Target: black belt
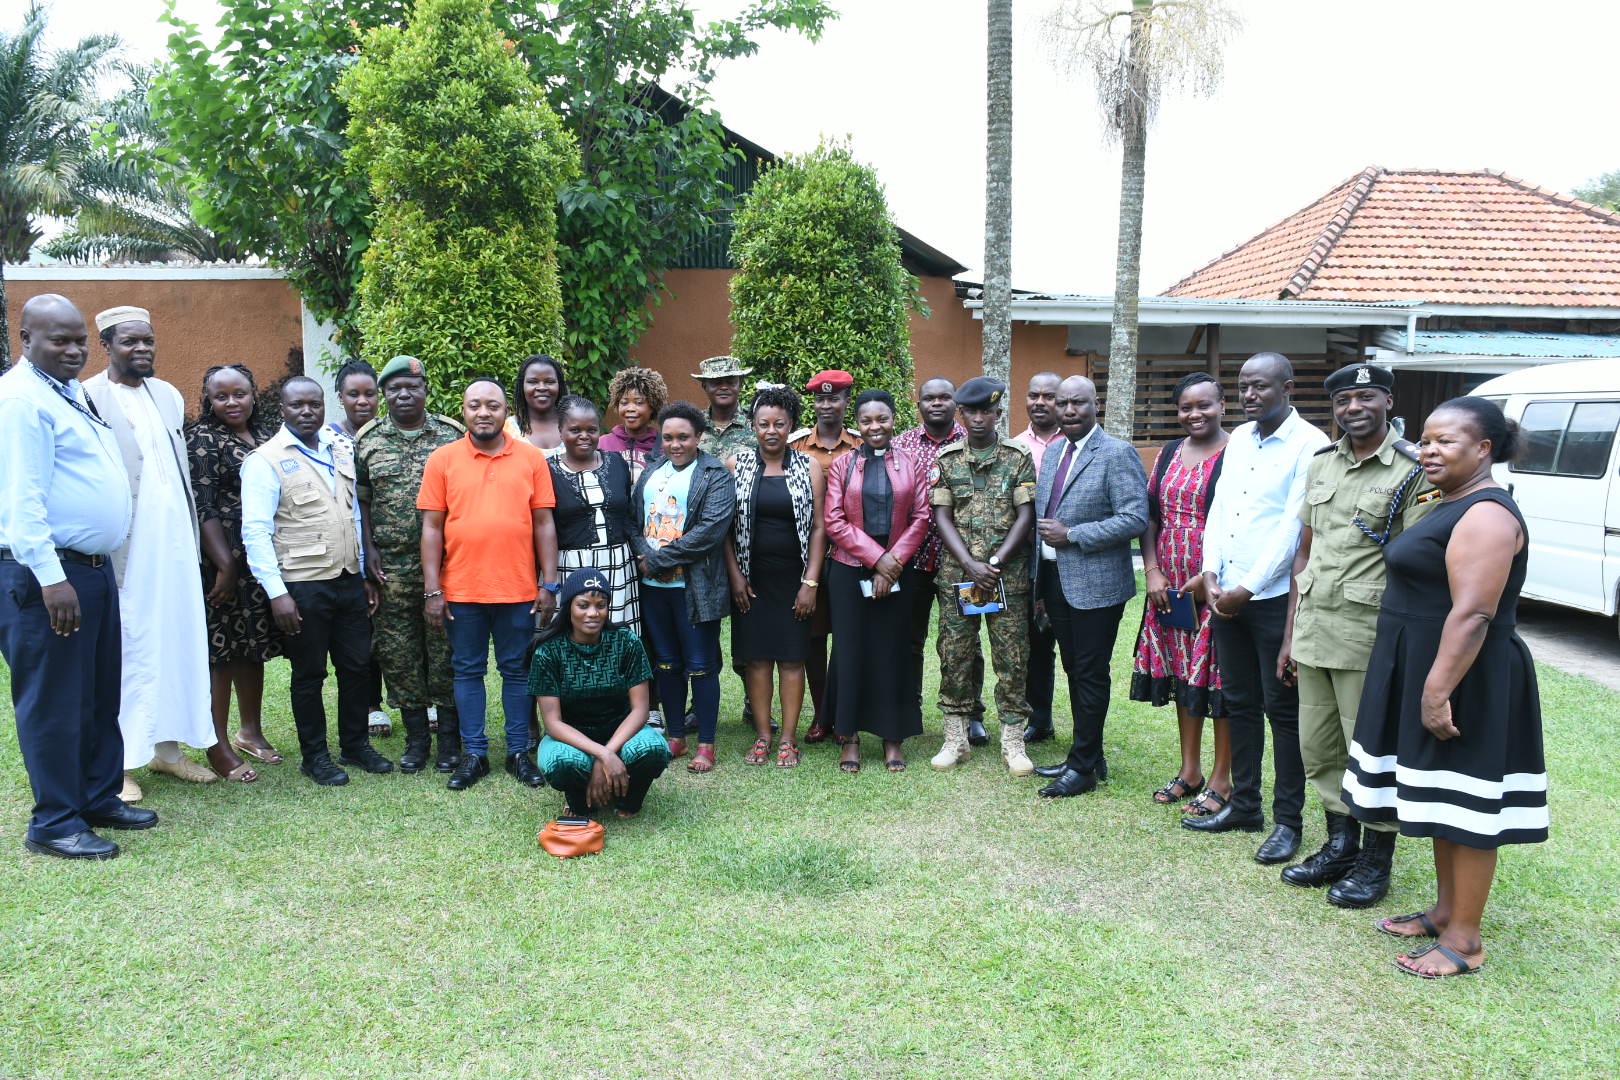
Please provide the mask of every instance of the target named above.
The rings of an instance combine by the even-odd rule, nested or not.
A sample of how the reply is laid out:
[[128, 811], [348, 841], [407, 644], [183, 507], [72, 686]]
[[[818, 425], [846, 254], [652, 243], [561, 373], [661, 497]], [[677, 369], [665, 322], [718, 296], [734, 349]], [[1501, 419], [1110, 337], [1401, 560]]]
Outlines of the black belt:
[[[97, 554], [87, 554], [72, 549], [62, 548], [56, 548], [55, 552], [60, 561], [78, 563], [87, 565], [93, 568], [99, 568], [108, 562], [109, 556]], [[0, 547], [0, 561], [17, 561], [11, 549]]]

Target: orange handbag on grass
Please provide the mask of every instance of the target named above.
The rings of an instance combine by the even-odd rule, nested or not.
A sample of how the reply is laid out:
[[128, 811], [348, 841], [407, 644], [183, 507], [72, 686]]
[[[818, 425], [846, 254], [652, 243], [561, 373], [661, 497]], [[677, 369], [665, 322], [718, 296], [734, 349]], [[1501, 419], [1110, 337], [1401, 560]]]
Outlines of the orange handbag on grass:
[[601, 824], [586, 818], [575, 818], [565, 817], [546, 823], [538, 835], [538, 843], [548, 853], [561, 859], [597, 853], [603, 850], [605, 838], [605, 829]]

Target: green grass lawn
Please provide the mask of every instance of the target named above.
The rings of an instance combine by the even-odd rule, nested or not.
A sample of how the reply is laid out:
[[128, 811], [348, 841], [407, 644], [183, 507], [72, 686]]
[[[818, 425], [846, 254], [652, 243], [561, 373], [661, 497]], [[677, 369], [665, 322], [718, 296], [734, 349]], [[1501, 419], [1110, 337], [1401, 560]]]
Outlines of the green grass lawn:
[[[1620, 1063], [1620, 812], [1612, 790], [1620, 769], [1620, 695], [1545, 668], [1541, 675], [1553, 808], [1553, 841], [1505, 851], [1487, 921], [1487, 968], [1481, 975], [1431, 984], [1390, 966], [1399, 943], [1372, 930], [1373, 912], [1343, 912], [1250, 859], [1257, 835], [1194, 836], [1148, 797], [1176, 760], [1173, 715], [1124, 700], [1135, 611], [1121, 629], [1107, 742], [1112, 778], [1095, 795], [1043, 804], [1032, 780], [1007, 777], [992, 744], [951, 775], [928, 769], [940, 726], [933, 708], [905, 775], [886, 775], [871, 739], [861, 775], [839, 774], [833, 747], [807, 747], [799, 770], [744, 767], [737, 680], [726, 676], [718, 771], [696, 778], [678, 766], [655, 785], [640, 819], [610, 822], [605, 853], [564, 863], [538, 850], [534, 833], [560, 806], [558, 793], [525, 789], [498, 771], [467, 793], [447, 792], [441, 774], [356, 776], [345, 789], [316, 789], [288, 761], [253, 786], [193, 785], [139, 773], [160, 828], [118, 835], [126, 855], [110, 863], [71, 864], [27, 854], [20, 841], [30, 802], [5, 693], [0, 718], [0, 942], [0, 1076], [9, 1077], [996, 1077], [1600, 1077]], [[1377, 913], [1416, 911], [1432, 899], [1428, 845], [1402, 840], [1393, 894]], [[269, 734], [285, 752], [296, 747], [285, 699], [286, 663], [271, 665]], [[1307, 808], [1307, 846], [1320, 843], [1319, 811]], [[379, 744], [397, 758], [400, 735]]]

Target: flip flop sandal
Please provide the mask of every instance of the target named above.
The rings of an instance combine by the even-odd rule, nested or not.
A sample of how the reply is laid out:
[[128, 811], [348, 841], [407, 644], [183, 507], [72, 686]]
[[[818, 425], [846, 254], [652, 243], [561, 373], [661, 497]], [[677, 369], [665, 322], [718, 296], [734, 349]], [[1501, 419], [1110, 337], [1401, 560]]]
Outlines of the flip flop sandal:
[[[1419, 937], [1437, 938], [1439, 932], [1425, 912], [1416, 912], [1410, 914], [1376, 919], [1374, 926], [1379, 932], [1402, 939], [1413, 939]], [[1409, 923], [1417, 920], [1425, 932], [1421, 935], [1404, 934], [1393, 931], [1389, 927]]]
[[1207, 778], [1201, 776], [1197, 781], [1185, 781], [1178, 774], [1170, 779], [1152, 794], [1153, 802], [1162, 805], [1168, 805], [1186, 798], [1194, 792], [1204, 787]]
[[887, 770], [892, 773], [897, 773], [905, 771], [907, 767], [907, 762], [903, 759], [889, 759], [886, 763]]
[[769, 755], [769, 739], [761, 737], [756, 739], [752, 747], [745, 756], [744, 763], [750, 765], [763, 765], [767, 762]]
[[781, 768], [791, 768], [800, 765], [800, 751], [796, 745], [788, 742], [784, 742], [779, 745], [775, 765]]
[[[1208, 816], [1218, 812], [1228, 802], [1228, 798], [1211, 788], [1205, 788], [1195, 799], [1183, 807], [1183, 814], [1197, 817]], [[1206, 800], [1214, 800], [1216, 805], [1210, 806]]]
[[262, 748], [256, 747], [239, 739], [232, 739], [229, 744], [238, 753], [266, 765], [274, 765], [283, 763], [284, 757], [272, 746], [267, 745]]
[[1403, 972], [1417, 977], [1431, 980], [1473, 974], [1482, 969], [1483, 963], [1471, 966], [1457, 953], [1436, 941], [1405, 955], [1404, 959], [1411, 960], [1436, 951], [1457, 966], [1456, 970], [1444, 972], [1434, 972], [1418, 970], [1401, 962], [1402, 958], [1398, 957], [1392, 962]]

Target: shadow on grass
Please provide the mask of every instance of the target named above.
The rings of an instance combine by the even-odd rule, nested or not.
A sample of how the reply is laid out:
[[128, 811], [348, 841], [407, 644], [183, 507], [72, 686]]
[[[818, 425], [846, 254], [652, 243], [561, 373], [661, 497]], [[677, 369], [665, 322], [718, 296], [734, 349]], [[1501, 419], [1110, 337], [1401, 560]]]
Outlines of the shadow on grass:
[[866, 890], [876, 885], [879, 875], [872, 863], [844, 843], [819, 838], [760, 838], [752, 840], [729, 836], [712, 844], [706, 853], [704, 875], [717, 886], [735, 892], [752, 892], [820, 899]]

